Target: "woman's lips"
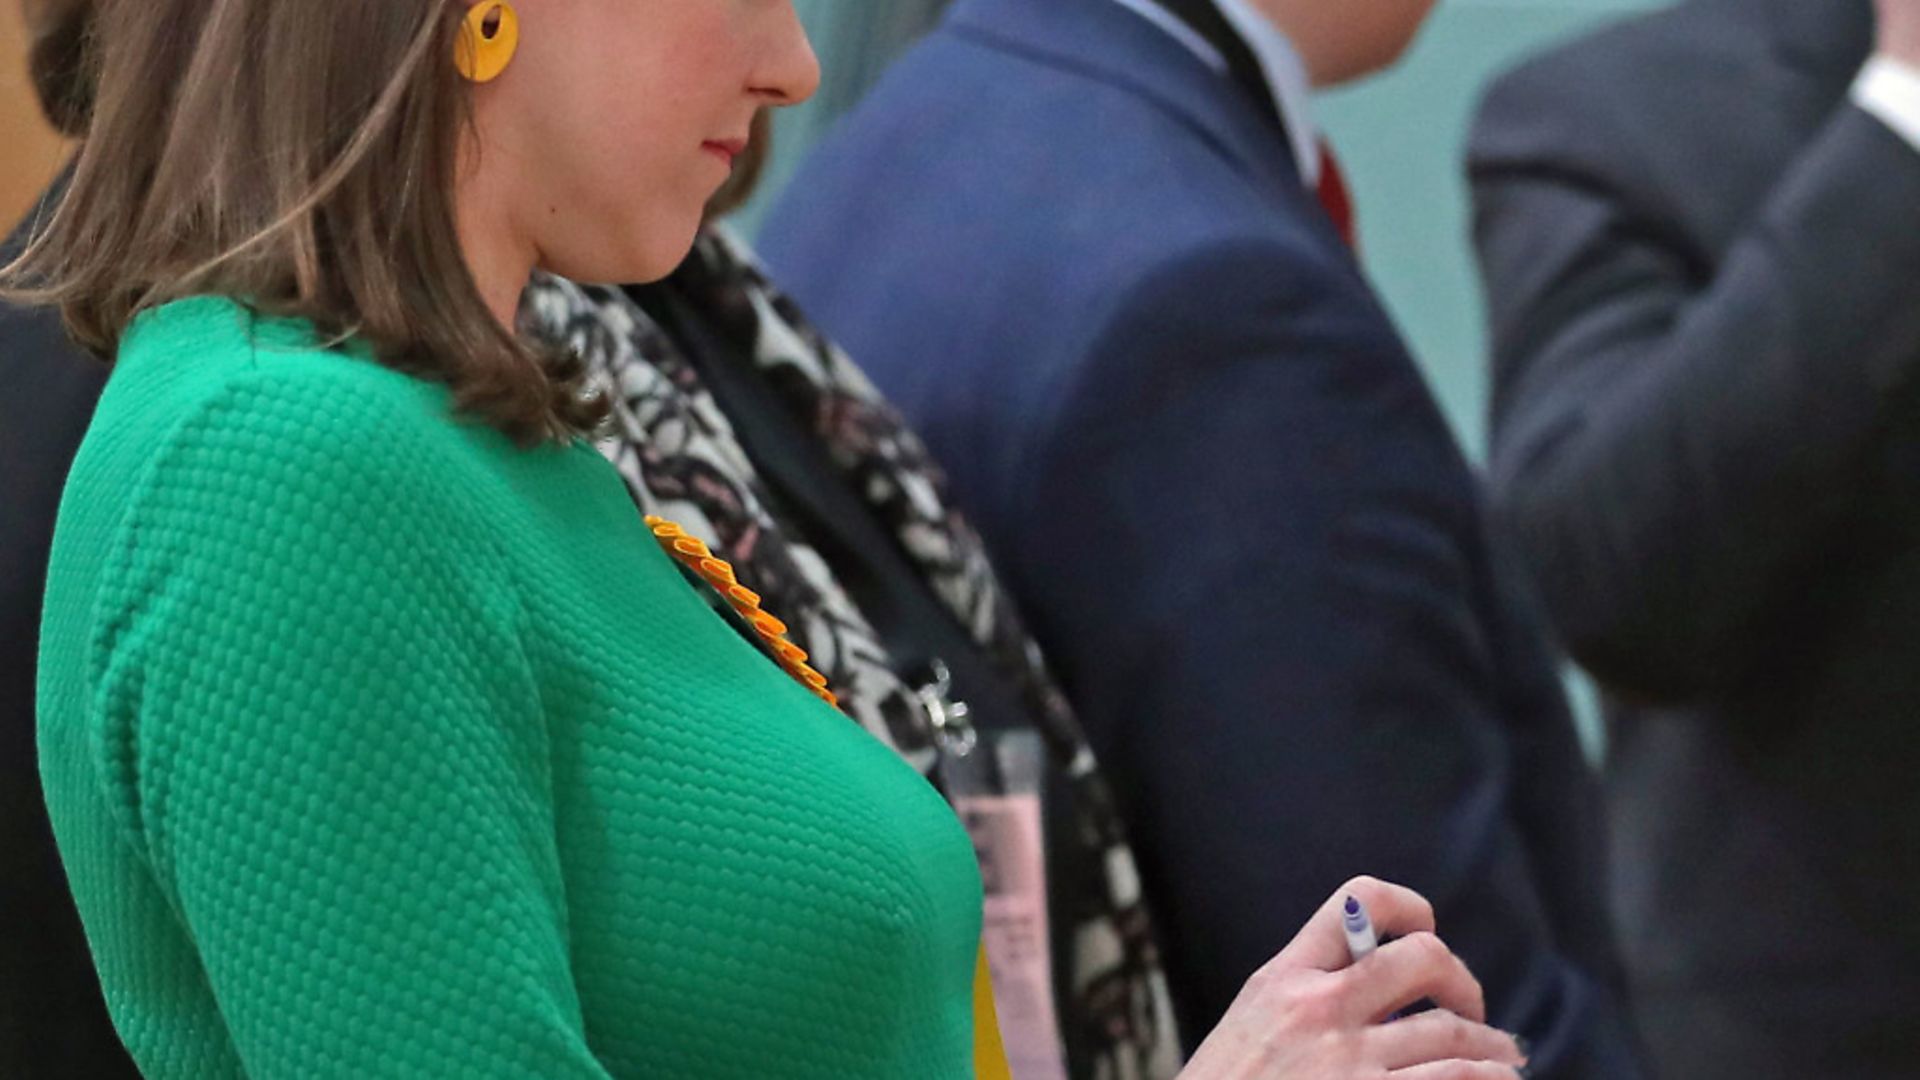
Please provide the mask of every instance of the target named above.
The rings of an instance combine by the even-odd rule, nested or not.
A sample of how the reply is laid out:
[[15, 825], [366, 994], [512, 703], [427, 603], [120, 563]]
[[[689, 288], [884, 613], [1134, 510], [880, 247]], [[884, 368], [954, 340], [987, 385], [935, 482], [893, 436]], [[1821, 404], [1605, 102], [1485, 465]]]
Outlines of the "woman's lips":
[[702, 144], [703, 149], [720, 158], [730, 167], [737, 158], [747, 149], [748, 140], [742, 139], [733, 140], [710, 140]]

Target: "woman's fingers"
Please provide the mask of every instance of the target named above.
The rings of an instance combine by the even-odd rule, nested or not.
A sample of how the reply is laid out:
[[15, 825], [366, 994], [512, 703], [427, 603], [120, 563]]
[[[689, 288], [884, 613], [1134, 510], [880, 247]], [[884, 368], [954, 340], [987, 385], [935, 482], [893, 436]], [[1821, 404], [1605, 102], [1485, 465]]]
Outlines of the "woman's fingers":
[[1416, 932], [1379, 948], [1376, 952], [1334, 976], [1347, 982], [1343, 996], [1348, 1003], [1350, 1017], [1360, 1023], [1375, 1022], [1426, 997], [1442, 1008], [1479, 1023], [1486, 1019], [1482, 987], [1465, 965], [1434, 933]]
[[[1486, 1027], [1482, 988], [1463, 963], [1435, 934], [1431, 904], [1413, 891], [1368, 878], [1358, 878], [1339, 890], [1280, 955], [1257, 971], [1182, 1072], [1182, 1080], [1245, 1080], [1249, 1077], [1389, 1077], [1404, 1080], [1514, 1080], [1525, 1060], [1511, 1036]], [[1366, 907], [1376, 928], [1398, 938], [1351, 963], [1341, 910], [1350, 895]], [[1384, 1016], [1428, 998], [1444, 1009], [1380, 1026]]]
[[1526, 1061], [1512, 1035], [1447, 1011], [1435, 1009], [1403, 1019], [1369, 1028], [1362, 1034], [1368, 1045], [1367, 1057], [1391, 1071], [1428, 1063], [1454, 1061], [1489, 1061], [1516, 1068]]
[[1514, 1067], [1492, 1062], [1445, 1061], [1427, 1063], [1393, 1071], [1388, 1074], [1391, 1080], [1515, 1080], [1525, 1074]]
[[1364, 905], [1377, 933], [1383, 936], [1399, 936], [1436, 930], [1432, 905], [1416, 891], [1368, 877], [1360, 877], [1348, 882], [1321, 907], [1297, 936], [1275, 959], [1275, 963], [1324, 971], [1333, 971], [1348, 966], [1350, 959], [1342, 924], [1342, 909], [1346, 898], [1351, 895]]

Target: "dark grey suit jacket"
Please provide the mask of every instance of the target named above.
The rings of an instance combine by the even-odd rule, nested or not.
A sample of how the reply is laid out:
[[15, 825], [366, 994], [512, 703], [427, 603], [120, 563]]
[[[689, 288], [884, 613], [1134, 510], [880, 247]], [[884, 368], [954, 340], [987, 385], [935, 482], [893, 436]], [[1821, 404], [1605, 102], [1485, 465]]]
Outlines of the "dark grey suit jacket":
[[1487, 99], [1470, 151], [1479, 244], [1495, 335], [1494, 474], [1498, 511], [1527, 554], [1565, 645], [1610, 691], [1615, 741], [1609, 772], [1614, 899], [1643, 1026], [1670, 1075], [1686, 1078], [1920, 1076], [1920, 385], [1920, 153], [1846, 99], [1872, 38], [1869, 0], [1693, 0], [1566, 47], [1504, 78]]

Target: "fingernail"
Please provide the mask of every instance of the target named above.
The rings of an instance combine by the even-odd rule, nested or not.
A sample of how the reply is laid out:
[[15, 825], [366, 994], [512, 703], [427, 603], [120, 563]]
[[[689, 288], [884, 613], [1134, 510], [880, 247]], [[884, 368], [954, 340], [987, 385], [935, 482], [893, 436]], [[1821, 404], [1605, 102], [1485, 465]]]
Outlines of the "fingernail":
[[1531, 1059], [1532, 1055], [1532, 1050], [1530, 1041], [1523, 1036], [1515, 1034], [1512, 1037], [1520, 1053], [1524, 1058]]

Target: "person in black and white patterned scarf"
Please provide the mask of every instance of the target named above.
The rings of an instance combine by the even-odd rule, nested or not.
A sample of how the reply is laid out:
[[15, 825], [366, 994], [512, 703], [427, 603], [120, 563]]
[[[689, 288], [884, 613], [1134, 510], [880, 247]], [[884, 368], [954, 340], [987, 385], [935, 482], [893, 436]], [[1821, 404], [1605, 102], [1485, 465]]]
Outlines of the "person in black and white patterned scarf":
[[[709, 226], [674, 281], [707, 311], [726, 341], [743, 351], [812, 434], [875, 519], [897, 540], [932, 593], [1015, 686], [1055, 762], [1070, 779], [1074, 837], [1099, 873], [1073, 876], [1065, 910], [1073, 913], [1067, 973], [1073, 999], [1060, 1004], [1066, 1040], [1088, 1060], [1075, 1061], [1075, 1075], [1123, 1078], [1170, 1077], [1179, 1067], [1179, 1043], [1149, 915], [1142, 904], [1131, 850], [1102, 775], [1072, 713], [988, 564], [979, 538], [947, 501], [944, 480], [922, 445], [846, 356], [814, 330], [724, 227]], [[522, 298], [522, 332], [576, 350], [598, 375], [613, 401], [613, 432], [600, 444], [645, 512], [672, 520], [709, 544], [789, 627], [789, 635], [828, 679], [846, 713], [927, 776], [937, 764], [935, 730], [912, 678], [844, 588], [828, 560], [773, 509], [759, 470], [682, 346], [626, 289], [576, 284], [539, 274]]]

